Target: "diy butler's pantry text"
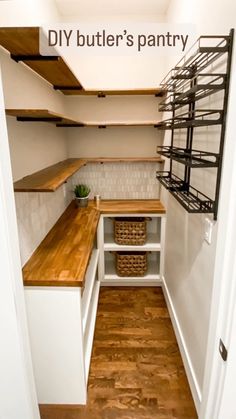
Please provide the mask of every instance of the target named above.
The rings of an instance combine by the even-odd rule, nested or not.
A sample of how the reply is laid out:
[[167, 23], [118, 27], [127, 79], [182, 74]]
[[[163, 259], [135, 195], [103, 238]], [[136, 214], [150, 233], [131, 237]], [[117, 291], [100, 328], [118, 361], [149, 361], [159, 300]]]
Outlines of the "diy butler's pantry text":
[[162, 48], [173, 48], [177, 47], [181, 49], [181, 51], [185, 51], [189, 36], [188, 34], [178, 33], [180, 34], [173, 33], [167, 30], [165, 33], [132, 33], [126, 29], [118, 33], [111, 33], [105, 29], [97, 30], [93, 33], [86, 33], [78, 28], [79, 29], [50, 29], [47, 31], [48, 47], [73, 48], [109, 48], [133, 48], [140, 53], [145, 49]]

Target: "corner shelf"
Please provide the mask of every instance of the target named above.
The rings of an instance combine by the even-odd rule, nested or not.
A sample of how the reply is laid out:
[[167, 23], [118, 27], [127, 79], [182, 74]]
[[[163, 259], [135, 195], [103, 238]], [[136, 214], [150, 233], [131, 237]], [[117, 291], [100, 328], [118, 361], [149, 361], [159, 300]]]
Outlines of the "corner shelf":
[[61, 56], [42, 56], [40, 53], [40, 47], [39, 43], [40, 37], [40, 27], [0, 27], [0, 45], [11, 53], [11, 58], [17, 62], [22, 62], [51, 84], [52, 84], [55, 90], [59, 90], [66, 95], [74, 95], [97, 96], [102, 99], [108, 95], [153, 95], [159, 97], [164, 95], [166, 90], [161, 87], [125, 90], [85, 90], [80, 82], [66, 63]]
[[156, 128], [158, 126], [158, 122], [154, 121], [145, 121], [141, 122], [139, 121], [107, 122], [109, 121], [101, 122], [84, 122], [72, 119], [57, 113], [51, 111], [46, 109], [6, 109], [6, 115], [16, 117], [17, 121], [22, 122], [43, 122], [54, 123], [58, 127], [76, 128], [87, 127], [99, 128], [114, 127], [152, 127]]
[[164, 161], [159, 157], [153, 157], [115, 158], [107, 158], [100, 157], [102, 158], [70, 158], [55, 164], [44, 169], [27, 176], [15, 182], [14, 183], [14, 192], [53, 192], [55, 191], [72, 176], [82, 167], [89, 163], [102, 163], [100, 164], [109, 163], [123, 162], [138, 163], [144, 162], [149, 163], [163, 163]]
[[[160, 182], [189, 213], [213, 213], [215, 221], [217, 217], [225, 134], [231, 66], [234, 31], [232, 28], [228, 36], [201, 36], [189, 51], [167, 75], [161, 83], [162, 87], [168, 91], [167, 97], [160, 104], [159, 111], [172, 111], [172, 117], [158, 123], [158, 130], [171, 130], [171, 144], [167, 146], [157, 147], [157, 153], [170, 159], [169, 172], [157, 171], [157, 178]], [[191, 184], [192, 169], [200, 168], [216, 168], [217, 173], [215, 184], [214, 199], [209, 198], [203, 193], [195, 188]], [[196, 129], [200, 127], [208, 127], [216, 125], [220, 126], [220, 131], [218, 145], [218, 152], [204, 151], [193, 147]], [[222, 109], [205, 109], [197, 108], [197, 103], [219, 91], [223, 92]], [[176, 133], [180, 129], [185, 129], [184, 147], [175, 147]], [[173, 161], [185, 165], [183, 178], [176, 176], [173, 172]], [[215, 72], [213, 71], [224, 63], [224, 72]], [[185, 111], [181, 113], [180, 108], [185, 108]]]

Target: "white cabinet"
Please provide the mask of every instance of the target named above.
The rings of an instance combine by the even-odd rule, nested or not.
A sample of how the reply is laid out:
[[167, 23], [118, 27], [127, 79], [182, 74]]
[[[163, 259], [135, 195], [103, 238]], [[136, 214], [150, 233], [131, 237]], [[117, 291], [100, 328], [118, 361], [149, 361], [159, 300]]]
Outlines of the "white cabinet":
[[25, 296], [28, 321], [37, 394], [39, 403], [46, 404], [85, 404], [87, 395], [87, 385], [98, 301], [100, 283], [98, 279], [97, 269], [99, 254], [99, 249], [94, 249], [87, 269], [84, 290], [80, 287], [25, 287]]
[[[165, 228], [165, 214], [115, 214], [110, 215], [101, 215], [98, 230], [98, 245], [100, 250], [99, 263], [99, 280], [101, 281], [101, 285], [143, 285], [147, 286], [160, 284], [163, 276], [164, 254]], [[119, 245], [114, 242], [114, 217], [145, 217], [149, 219], [147, 222], [147, 240], [145, 244], [141, 246], [127, 245]], [[148, 269], [146, 274], [142, 277], [119, 277], [116, 272], [115, 263], [115, 258], [114, 251], [148, 251]]]

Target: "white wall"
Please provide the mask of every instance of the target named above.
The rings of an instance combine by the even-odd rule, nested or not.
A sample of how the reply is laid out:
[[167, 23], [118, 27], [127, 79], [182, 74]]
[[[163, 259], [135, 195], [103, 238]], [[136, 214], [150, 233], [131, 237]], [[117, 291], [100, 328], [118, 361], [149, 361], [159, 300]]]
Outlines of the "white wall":
[[[179, 325], [179, 331], [182, 335], [182, 342], [185, 346], [185, 353], [190, 373], [193, 380], [193, 387], [196, 399], [201, 399], [203, 384], [209, 327], [211, 300], [212, 293], [217, 232], [217, 222], [214, 227], [212, 244], [208, 246], [204, 240], [204, 215], [188, 215], [182, 207], [170, 196], [164, 190], [162, 196], [167, 206], [167, 229], [165, 277], [166, 285]], [[191, 22], [196, 24], [198, 35], [205, 34], [228, 34], [230, 28], [235, 25], [235, 17], [236, 7], [234, 1], [206, 0], [190, 1], [184, 0], [172, 0], [169, 10], [169, 20], [177, 22]], [[200, 174], [194, 178], [198, 183], [198, 189], [211, 188], [212, 177]], [[201, 148], [207, 149], [209, 136], [206, 129], [202, 134], [198, 134], [198, 140], [201, 144]], [[225, 154], [233, 139], [234, 135], [228, 132], [226, 141]], [[210, 103], [211, 107], [217, 104], [216, 100], [212, 97]], [[217, 142], [218, 135], [215, 130], [212, 138]], [[234, 111], [232, 107], [229, 111], [229, 120]], [[169, 140], [166, 135], [165, 142]]]
[[[33, 172], [44, 168], [67, 157], [67, 145], [65, 131], [57, 129], [54, 124], [44, 123], [31, 123], [17, 122], [15, 117], [7, 117], [9, 139], [14, 181]], [[6, 109], [46, 109], [63, 114], [65, 113], [63, 97], [64, 95], [53, 90], [52, 86], [31, 70], [21, 63], [17, 63], [13, 61], [5, 50], [0, 49], [0, 61], [2, 66], [3, 80], [3, 86], [5, 103]]]
[[14, 181], [51, 165], [59, 161], [64, 160], [67, 156], [67, 146], [64, 133], [64, 130], [60, 130], [55, 127], [55, 125], [49, 123], [27, 122], [19, 122], [13, 117], [7, 117], [8, 132]]
[[0, 1], [0, 26], [4, 27], [11, 26], [35, 26], [54, 21], [60, 21], [60, 16], [57, 8], [53, 0], [12, 0], [8, 1]]
[[[156, 146], [162, 142], [163, 138], [163, 133], [152, 127], [107, 127], [106, 129], [90, 128], [75, 128], [67, 131], [68, 145], [69, 156], [86, 156], [91, 157], [96, 156], [119, 157], [124, 156], [131, 157], [137, 156], [139, 157], [156, 156]], [[107, 96], [106, 98], [88, 97], [66, 97], [67, 114], [81, 121], [90, 122], [127, 122], [138, 121], [142, 122], [152, 121], [156, 122], [161, 119], [161, 115], [158, 111], [158, 104], [161, 100], [152, 96], [117, 96], [111, 97]]]
[[[73, 69], [74, 73], [80, 81], [85, 89], [98, 89], [102, 90], [117, 89], [156, 88], [161, 80], [165, 71], [165, 59], [157, 55], [153, 54], [143, 58], [137, 55], [106, 55], [102, 56], [97, 54], [80, 56], [75, 57], [68, 54], [66, 58], [68, 63]], [[164, 23], [166, 19], [165, 15], [154, 10], [148, 11], [148, 4], [136, 2], [129, 0], [124, 2], [110, 2], [110, 7], [103, 7], [103, 2], [94, 2], [82, 2], [81, 12], [72, 16], [69, 11], [69, 6], [66, 14], [62, 15], [61, 20], [66, 23], [71, 22], [95, 23], [108, 22], [109, 24], [122, 23], [137, 24], [140, 22], [148, 24], [157, 22]]]
[[156, 129], [143, 127], [118, 127], [107, 127], [106, 129], [90, 128], [73, 128], [68, 133], [68, 146], [69, 156], [82, 157], [153, 157], [157, 156], [156, 151], [156, 146], [161, 143], [161, 139]]
[[[164, 134], [153, 127], [109, 127], [105, 129], [91, 128], [72, 128], [67, 131], [68, 145], [68, 153], [70, 157], [156, 157], [156, 147], [162, 143]], [[112, 163], [100, 165], [90, 164], [80, 170], [73, 178], [73, 183], [87, 183], [91, 189], [91, 196], [98, 194], [107, 199], [150, 199], [159, 197], [159, 186], [155, 175], [156, 171], [161, 169], [161, 164], [139, 163]], [[141, 121], [157, 121], [161, 119], [161, 115], [157, 110], [160, 99], [153, 96], [116, 96], [107, 98], [87, 97], [66, 97], [67, 114], [76, 119], [88, 122]]]

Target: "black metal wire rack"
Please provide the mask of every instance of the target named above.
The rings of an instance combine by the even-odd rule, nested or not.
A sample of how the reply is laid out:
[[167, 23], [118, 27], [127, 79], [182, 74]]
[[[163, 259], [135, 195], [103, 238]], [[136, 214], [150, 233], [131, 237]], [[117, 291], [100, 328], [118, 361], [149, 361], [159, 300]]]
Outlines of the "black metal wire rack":
[[212, 213], [214, 208], [214, 201], [212, 200], [204, 194], [199, 191], [195, 188], [185, 183], [182, 179], [170, 172], [166, 172], [157, 172], [157, 178], [164, 187], [169, 190], [169, 191], [186, 210], [191, 213], [197, 213], [201, 212], [208, 213]]
[[184, 128], [202, 126], [218, 125], [222, 123], [223, 110], [206, 110], [208, 109], [201, 110], [197, 110], [193, 109], [172, 117], [163, 121], [159, 122], [157, 127], [161, 130], [174, 129], [179, 128]]
[[[160, 84], [167, 92], [165, 99], [160, 103], [159, 110], [172, 112], [172, 117], [158, 123], [156, 127], [161, 130], [171, 130], [171, 145], [158, 147], [157, 152], [161, 155], [170, 159], [170, 169], [166, 172], [157, 172], [157, 178], [160, 182], [177, 200], [189, 213], [213, 213], [215, 219], [217, 219], [218, 206], [223, 155], [228, 101], [234, 31], [232, 28], [228, 36], [201, 36], [188, 52], [167, 75]], [[214, 200], [208, 197], [191, 185], [191, 176], [193, 168], [217, 168]], [[200, 127], [209, 127], [216, 125], [220, 126], [218, 146], [218, 152], [199, 150], [193, 147], [196, 129]], [[221, 109], [197, 109], [197, 102], [221, 91], [223, 92]], [[176, 137], [175, 131], [185, 129], [185, 147], [176, 147], [175, 142]], [[185, 166], [183, 179], [173, 174], [173, 160]], [[225, 69], [221, 72], [213, 70], [220, 66]]]
[[168, 94], [164, 101], [161, 102], [159, 106], [159, 111], [171, 111], [174, 109], [176, 110], [182, 107], [191, 103], [193, 96], [196, 102], [221, 90], [225, 89], [225, 82], [226, 78], [225, 74], [212, 74], [214, 73], [206, 74], [202, 73], [197, 76], [192, 77], [194, 82], [192, 87], [189, 87], [189, 81], [184, 83], [177, 88], [174, 93], [172, 92]]
[[201, 168], [218, 167], [219, 158], [219, 154], [217, 153], [208, 152], [200, 150], [196, 150], [192, 149], [191, 152], [183, 148], [178, 147], [162, 146], [158, 146], [157, 149], [158, 154], [168, 158], [172, 158], [172, 160], [176, 161], [189, 167], [196, 168], [203, 167]]

